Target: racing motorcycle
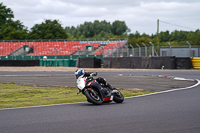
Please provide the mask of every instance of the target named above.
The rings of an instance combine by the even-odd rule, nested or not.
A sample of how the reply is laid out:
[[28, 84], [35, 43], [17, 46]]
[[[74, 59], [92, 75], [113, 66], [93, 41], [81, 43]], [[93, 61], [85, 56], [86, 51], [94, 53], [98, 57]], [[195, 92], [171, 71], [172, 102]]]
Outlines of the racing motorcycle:
[[[87, 101], [96, 105], [101, 105], [103, 103], [108, 103], [113, 101], [117, 103], [122, 103], [124, 100], [124, 98], [121, 92], [115, 88], [112, 90], [104, 85], [99, 83], [92, 77], [79, 77], [77, 80], [77, 86], [79, 90], [79, 92], [77, 94], [81, 93], [85, 95], [87, 99]], [[96, 73], [94, 76], [95, 76], [98, 74]]]

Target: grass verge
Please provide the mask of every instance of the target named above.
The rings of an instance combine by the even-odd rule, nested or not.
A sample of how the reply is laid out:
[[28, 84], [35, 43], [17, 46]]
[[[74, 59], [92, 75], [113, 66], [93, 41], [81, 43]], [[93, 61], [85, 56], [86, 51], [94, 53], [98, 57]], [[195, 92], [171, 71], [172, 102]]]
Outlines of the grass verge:
[[[79, 102], [83, 102], [87, 101], [85, 96], [81, 94], [77, 95], [78, 89], [75, 87], [42, 87], [32, 86], [24, 84], [25, 85], [20, 85], [13, 83], [0, 83], [0, 109], [5, 108], [25, 107], [30, 106], [50, 105], [57, 104], [72, 103]], [[135, 96], [140, 95], [152, 93], [154, 92], [152, 92], [139, 89], [119, 89], [125, 97]]]

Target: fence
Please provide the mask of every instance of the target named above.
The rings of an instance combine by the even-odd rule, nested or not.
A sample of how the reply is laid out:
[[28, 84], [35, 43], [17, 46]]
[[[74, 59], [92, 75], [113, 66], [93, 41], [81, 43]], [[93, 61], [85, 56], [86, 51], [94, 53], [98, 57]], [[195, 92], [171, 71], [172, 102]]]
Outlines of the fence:
[[199, 46], [187, 47], [160, 47], [159, 50], [160, 55], [157, 53], [154, 46], [145, 46], [131, 47], [132, 46], [127, 47], [126, 45], [120, 48], [106, 49], [105, 48], [103, 53], [104, 57], [140, 57], [163, 56], [168, 56], [185, 57], [200, 57], [200, 48]]
[[142, 45], [137, 44], [136, 43], [137, 47], [133, 47], [132, 45], [123, 45], [119, 47], [114, 47], [109, 49], [104, 47], [102, 48], [103, 50], [103, 57], [140, 57], [144, 56], [145, 57], [158, 56], [158, 55], [153, 44], [151, 42], [149, 43], [153, 46], [147, 46], [143, 43]]
[[190, 48], [188, 47], [161, 47], [160, 50], [160, 56], [169, 56], [184, 57], [200, 57], [200, 47], [196, 46], [196, 47], [194, 46]]

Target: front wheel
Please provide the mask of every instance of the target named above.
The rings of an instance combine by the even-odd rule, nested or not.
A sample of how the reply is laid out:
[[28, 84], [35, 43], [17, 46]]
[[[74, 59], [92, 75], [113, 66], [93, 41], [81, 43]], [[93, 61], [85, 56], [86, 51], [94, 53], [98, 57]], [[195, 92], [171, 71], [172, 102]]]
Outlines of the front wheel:
[[113, 101], [115, 101], [117, 103], [122, 103], [124, 100], [124, 98], [121, 92], [119, 90], [118, 93], [117, 91], [115, 95], [114, 93]]
[[90, 102], [96, 105], [101, 105], [103, 101], [102, 100], [98, 93], [94, 90], [87, 90], [85, 93], [86, 99], [87, 97], [88, 102]]

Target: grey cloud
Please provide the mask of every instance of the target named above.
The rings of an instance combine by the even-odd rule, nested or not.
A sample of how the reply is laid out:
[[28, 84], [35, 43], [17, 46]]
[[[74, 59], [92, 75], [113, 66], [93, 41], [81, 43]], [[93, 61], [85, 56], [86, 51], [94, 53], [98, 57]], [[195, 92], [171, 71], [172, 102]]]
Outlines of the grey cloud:
[[[200, 4], [199, 0], [143, 0], [28, 0], [1, 0], [6, 6], [11, 8], [14, 12], [15, 18], [21, 21], [30, 28], [37, 23], [41, 23], [45, 19], [57, 19], [61, 21], [63, 25], [63, 27], [68, 26], [76, 26], [81, 24], [85, 22], [85, 21], [104, 20], [111, 22], [118, 20], [125, 21], [127, 25], [131, 30], [133, 32], [138, 31], [142, 34], [144, 32], [148, 34], [155, 33], [156, 31], [156, 25], [157, 19], [171, 23], [181, 25], [195, 29], [199, 28], [200, 15], [199, 17], [200, 7], [199, 9]], [[172, 31], [176, 29], [189, 30], [178, 27], [175, 27], [171, 25], [167, 25], [162, 23], [160, 25], [160, 30], [168, 30]]]

